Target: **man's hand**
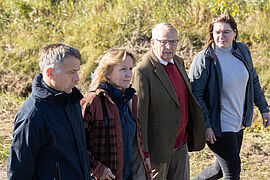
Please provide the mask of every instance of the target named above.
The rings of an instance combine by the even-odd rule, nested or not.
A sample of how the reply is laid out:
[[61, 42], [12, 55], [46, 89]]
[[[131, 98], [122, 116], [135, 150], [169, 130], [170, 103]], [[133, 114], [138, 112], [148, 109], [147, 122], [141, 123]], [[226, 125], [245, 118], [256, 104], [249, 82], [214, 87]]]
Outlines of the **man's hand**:
[[102, 180], [110, 180], [115, 179], [115, 176], [114, 176], [109, 168], [105, 168], [101, 177], [99, 178]]
[[270, 124], [270, 116], [269, 112], [264, 113], [262, 115], [263, 123], [264, 127], [268, 127]]
[[208, 140], [211, 144], [215, 144], [214, 143], [216, 140], [216, 138], [212, 129], [213, 128], [207, 128], [205, 131], [205, 135], [207, 142]]

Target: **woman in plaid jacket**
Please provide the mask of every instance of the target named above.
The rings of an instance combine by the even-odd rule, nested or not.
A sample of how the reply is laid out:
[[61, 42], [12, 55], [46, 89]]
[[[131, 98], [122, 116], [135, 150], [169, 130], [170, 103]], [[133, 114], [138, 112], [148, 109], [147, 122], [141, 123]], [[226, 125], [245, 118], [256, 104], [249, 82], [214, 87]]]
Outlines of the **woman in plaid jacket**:
[[83, 113], [88, 153], [88, 157], [91, 169], [91, 175], [97, 179], [137, 180], [151, 179], [150, 174], [150, 163], [146, 163], [144, 155], [142, 151], [142, 142], [141, 131], [137, 115], [137, 96], [135, 95], [135, 91], [130, 85], [132, 74], [132, 69], [136, 62], [134, 56], [126, 50], [122, 49], [112, 49], [102, 57], [95, 72], [90, 86], [91, 91], [87, 93], [85, 97], [81, 101], [82, 113]]

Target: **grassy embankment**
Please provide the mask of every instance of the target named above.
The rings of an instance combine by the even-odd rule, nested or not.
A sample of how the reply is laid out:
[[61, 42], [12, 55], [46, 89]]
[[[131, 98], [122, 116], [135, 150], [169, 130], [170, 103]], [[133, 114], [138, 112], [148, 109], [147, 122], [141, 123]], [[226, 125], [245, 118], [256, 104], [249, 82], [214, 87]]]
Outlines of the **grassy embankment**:
[[[131, 0], [78, 1], [44, 0], [2, 0], [0, 4], [0, 79], [0, 89], [1, 93], [0, 106], [0, 139], [1, 143], [0, 148], [1, 165], [5, 165], [9, 150], [9, 144], [11, 140], [12, 122], [18, 109], [25, 98], [18, 97], [23, 93], [18, 92], [17, 84], [24, 84], [25, 79], [20, 79], [27, 76], [30, 80], [38, 71], [38, 50], [47, 43], [64, 42], [80, 49], [83, 57], [80, 73], [82, 80], [80, 87], [86, 89], [84, 82], [89, 81], [89, 73], [95, 69], [95, 60], [105, 51], [110, 48], [125, 45], [137, 50], [136, 52], [144, 52], [150, 45], [144, 41], [151, 37], [151, 30], [154, 24], [161, 22], [170, 22], [176, 26], [179, 32], [179, 47], [178, 54], [186, 60], [187, 70], [193, 57], [203, 45], [207, 30], [207, 26], [213, 16], [222, 12], [231, 12], [238, 23], [239, 33], [239, 39], [248, 45], [251, 51], [256, 69], [259, 75], [263, 89], [268, 99], [270, 98], [270, 66], [270, 2], [266, 0], [239, 1], [233, 0], [167, 0], [163, 1]], [[269, 131], [263, 128], [257, 111], [256, 110], [253, 127], [247, 129], [242, 153], [243, 159], [243, 179], [265, 179], [270, 175], [268, 170], [270, 152], [269, 147], [270, 139]], [[196, 153], [191, 153], [191, 160], [192, 176], [212, 161], [212, 154], [206, 150]], [[12, 91], [7, 96], [6, 91]]]

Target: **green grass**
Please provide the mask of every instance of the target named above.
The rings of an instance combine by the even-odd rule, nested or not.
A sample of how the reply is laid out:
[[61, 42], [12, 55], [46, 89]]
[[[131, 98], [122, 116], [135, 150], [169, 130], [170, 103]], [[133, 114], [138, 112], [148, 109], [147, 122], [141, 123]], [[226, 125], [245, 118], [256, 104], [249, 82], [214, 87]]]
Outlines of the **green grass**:
[[[129, 44], [134, 48], [140, 46], [141, 39], [138, 34], [143, 37], [151, 38], [151, 30], [156, 23], [167, 22], [174, 24], [179, 33], [179, 54], [184, 58], [188, 70], [192, 59], [205, 42], [209, 22], [217, 14], [228, 12], [232, 14], [238, 23], [239, 35], [239, 40], [247, 44], [251, 51], [255, 67], [259, 75], [262, 87], [269, 103], [270, 94], [270, 1], [264, 0], [149, 0], [77, 0], [1, 0], [0, 5], [0, 69], [8, 70], [21, 77], [28, 76], [34, 77], [39, 71], [38, 60], [40, 48], [49, 43], [63, 42], [78, 48], [81, 52], [82, 56], [80, 75], [82, 79], [80, 89], [88, 89], [90, 71], [94, 71], [97, 58], [107, 50], [113, 47], [125, 46]], [[258, 142], [263, 152], [269, 155], [270, 130], [262, 127], [262, 122], [259, 112], [255, 109], [254, 121], [253, 125], [245, 130], [245, 145], [242, 150], [243, 162], [243, 168], [242, 179], [264, 179], [270, 175], [268, 170], [269, 156], [263, 156], [256, 148]], [[12, 139], [11, 134], [13, 126], [13, 121], [18, 110], [25, 98], [18, 97], [16, 93], [9, 93], [5, 92], [0, 94], [0, 164], [4, 166], [9, 152], [9, 145]], [[213, 156], [206, 150], [191, 154], [192, 176], [214, 161]], [[17, 78], [19, 83], [24, 83], [25, 79]], [[1, 83], [4, 79], [0, 77]], [[16, 91], [17, 87], [11, 91]]]
[[12, 140], [12, 136], [13, 122], [18, 110], [22, 104], [24, 102], [25, 98], [17, 97], [14, 95], [10, 93], [6, 93], [0, 92], [0, 160], [1, 164], [6, 164], [6, 160], [9, 155], [10, 149], [9, 151], [10, 144]]
[[[0, 159], [2, 160], [3, 159], [7, 159], [9, 155], [10, 151], [9, 147], [11, 146], [8, 144], [1, 144], [0, 149]], [[0, 141], [1, 142], [5, 141], [1, 138]]]
[[[269, 69], [269, 60], [270, 54], [269, 49], [270, 33], [269, 12], [270, 2], [265, 0], [244, 0], [240, 1], [234, 0], [167, 0], [115, 0], [91, 1], [83, 0], [79, 1], [71, 0], [4, 0], [0, 2], [0, 16], [2, 20], [0, 23], [0, 42], [2, 46], [0, 49], [0, 67], [7, 67], [16, 71], [30, 74], [33, 76], [39, 71], [38, 64], [38, 57], [39, 49], [47, 43], [64, 42], [76, 47], [80, 49], [83, 56], [81, 76], [85, 79], [89, 76], [90, 72], [94, 70], [96, 64], [94, 62], [103, 52], [113, 47], [118, 47], [128, 42], [133, 35], [138, 32], [147, 37], [151, 37], [151, 29], [156, 23], [163, 22], [171, 22], [176, 26], [179, 32], [180, 46], [188, 45], [193, 47], [197, 50], [201, 48], [204, 42], [208, 25], [214, 15], [226, 12], [230, 12], [234, 16], [238, 23], [239, 31], [239, 39], [248, 44], [252, 52], [258, 72]], [[268, 76], [266, 81], [270, 81]]]

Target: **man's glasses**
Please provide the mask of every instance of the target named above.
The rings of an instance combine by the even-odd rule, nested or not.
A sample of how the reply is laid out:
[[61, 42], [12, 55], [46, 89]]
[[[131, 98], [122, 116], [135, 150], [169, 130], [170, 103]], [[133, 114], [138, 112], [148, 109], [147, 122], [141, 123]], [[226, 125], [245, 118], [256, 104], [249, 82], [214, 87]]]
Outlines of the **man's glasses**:
[[163, 46], [167, 45], [167, 43], [168, 43], [173, 46], [176, 46], [179, 40], [178, 39], [176, 40], [164, 40], [154, 39], [157, 41]]

